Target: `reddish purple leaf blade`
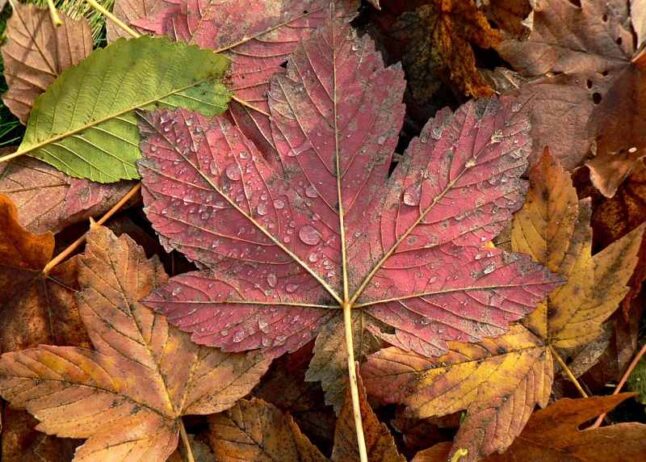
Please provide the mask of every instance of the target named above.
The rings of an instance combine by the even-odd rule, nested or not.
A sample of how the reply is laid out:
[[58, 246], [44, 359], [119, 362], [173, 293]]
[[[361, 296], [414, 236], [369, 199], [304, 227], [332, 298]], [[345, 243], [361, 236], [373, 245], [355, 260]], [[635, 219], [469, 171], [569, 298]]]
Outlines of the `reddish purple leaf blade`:
[[[365, 218], [364, 211], [374, 197], [383, 195], [383, 184], [386, 179], [403, 121], [405, 108], [402, 102], [405, 86], [403, 72], [399, 66], [387, 68], [369, 36], [359, 38], [353, 28], [340, 21], [332, 21], [297, 48], [288, 63], [286, 76], [276, 76], [272, 81], [269, 98], [274, 142], [284, 169], [290, 173], [290, 178], [299, 193], [308, 199], [309, 207], [327, 223], [338, 223], [338, 202], [337, 177], [339, 178], [346, 229], [358, 229]], [[353, 247], [355, 239], [362, 236], [350, 233], [345, 236], [348, 247]]]
[[[269, 80], [274, 74], [284, 71], [281, 67], [302, 39], [308, 37], [314, 30], [323, 25], [330, 14], [331, 0], [231, 0], [225, 1], [203, 0], [164, 0], [166, 6], [151, 17], [135, 20], [132, 24], [140, 29], [198, 45], [204, 48], [210, 48], [226, 55], [231, 59], [230, 80], [229, 86], [240, 99], [263, 111], [268, 112], [267, 94]], [[230, 112], [237, 125], [258, 145], [266, 149], [273, 145], [268, 120], [263, 114], [233, 102], [230, 106]], [[335, 14], [349, 21], [354, 15], [358, 5], [355, 0], [344, 0], [339, 2]]]
[[[493, 99], [468, 103], [454, 113], [443, 111], [423, 129], [389, 179], [387, 175], [402, 116], [402, 105], [383, 90], [385, 86], [400, 97], [404, 78], [397, 68], [385, 69], [368, 38], [357, 38], [342, 20], [330, 19], [325, 27], [299, 46], [284, 75], [274, 76], [270, 101], [271, 125], [281, 163], [270, 162], [239, 129], [222, 118], [211, 120], [182, 111], [156, 113], [143, 126], [141, 169], [147, 214], [167, 247], [180, 250], [206, 270], [176, 279], [148, 301], [200, 342], [236, 351], [261, 347], [275, 354], [293, 350], [310, 340], [331, 316], [340, 316], [343, 299], [366, 314], [366, 328], [392, 343], [425, 354], [441, 354], [448, 339], [473, 340], [502, 333], [510, 322], [526, 314], [559, 283], [558, 278], [525, 257], [483, 247], [521, 205], [526, 186], [520, 178], [528, 162], [528, 121], [516, 115], [510, 102]], [[342, 236], [346, 243], [347, 268], [342, 268]], [[342, 276], [347, 273], [349, 292], [346, 299]]]

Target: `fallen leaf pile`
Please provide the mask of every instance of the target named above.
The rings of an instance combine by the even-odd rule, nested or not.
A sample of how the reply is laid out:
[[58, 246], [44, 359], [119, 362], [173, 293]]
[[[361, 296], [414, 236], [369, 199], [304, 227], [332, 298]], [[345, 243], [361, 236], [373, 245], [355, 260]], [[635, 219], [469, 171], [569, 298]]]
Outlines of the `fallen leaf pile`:
[[0, 459], [12, 462], [131, 462], [308, 461], [313, 462], [640, 461], [646, 453], [644, 312], [646, 269], [645, 114], [646, 0], [95, 0], [0, 0], [0, 404]]

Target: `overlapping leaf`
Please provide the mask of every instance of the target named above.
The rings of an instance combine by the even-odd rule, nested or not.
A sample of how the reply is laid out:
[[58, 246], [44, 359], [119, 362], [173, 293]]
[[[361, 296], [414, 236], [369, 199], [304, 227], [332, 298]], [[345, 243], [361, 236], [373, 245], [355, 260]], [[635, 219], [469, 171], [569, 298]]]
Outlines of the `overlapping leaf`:
[[229, 93], [219, 81], [227, 68], [227, 59], [208, 51], [158, 38], [141, 37], [135, 40], [121, 40], [104, 49], [96, 51], [79, 65], [65, 71], [35, 103], [19, 151], [37, 157], [69, 175], [101, 182], [110, 182], [138, 177], [134, 163], [139, 156], [138, 137], [134, 109], [151, 109], [157, 107], [187, 107], [210, 115], [219, 114], [226, 109]]
[[[255, 399], [250, 401], [242, 400], [227, 412], [211, 417], [210, 442], [218, 461], [231, 462], [242, 460], [252, 462], [269, 461], [300, 462], [322, 462], [328, 460], [301, 432], [290, 415], [284, 414], [272, 405], [261, 400]], [[362, 384], [359, 379], [359, 392], [361, 412], [365, 432], [368, 457], [371, 462], [403, 462], [406, 460], [398, 453], [394, 440], [387, 427], [380, 422], [370, 407]], [[351, 398], [348, 390], [336, 427], [331, 462], [352, 462], [359, 461]]]
[[272, 136], [282, 165], [272, 167], [252, 143], [225, 118], [209, 119], [183, 111], [159, 111], [141, 122], [143, 159], [139, 164], [144, 186], [145, 211], [166, 247], [178, 249], [204, 270], [177, 276], [145, 301], [186, 332], [191, 332], [193, 341], [235, 351], [262, 349], [272, 354], [293, 351], [313, 339], [326, 323], [340, 318], [342, 306], [358, 311], [363, 327], [391, 343], [424, 354], [441, 354], [450, 338], [471, 341], [505, 332], [507, 324], [529, 312], [556, 284], [557, 278], [522, 255], [482, 249], [521, 203], [525, 185], [518, 177], [526, 169], [527, 122], [510, 123], [511, 105], [494, 99], [469, 103], [454, 113], [442, 110], [411, 145], [389, 180], [388, 173], [403, 115], [400, 99], [404, 84], [399, 68], [385, 68], [369, 37], [359, 38], [343, 21], [331, 18], [327, 25], [297, 48], [285, 73], [272, 79], [270, 102]]
[[49, 231], [56, 233], [68, 225], [85, 220], [89, 217], [99, 215], [108, 210], [132, 187], [131, 182], [121, 182], [107, 185], [94, 183], [81, 179], [73, 178], [36, 159], [25, 157], [0, 165], [0, 194], [5, 194], [13, 200], [19, 210], [20, 224], [33, 233]]
[[34, 101], [65, 69], [78, 64], [92, 52], [92, 36], [87, 22], [83, 19], [76, 21], [62, 14], [63, 26], [56, 27], [51, 20], [49, 10], [30, 5], [15, 3], [12, 16], [7, 24], [7, 43], [2, 46], [2, 58], [4, 62], [4, 75], [9, 89], [3, 96], [3, 103], [26, 125]]
[[[163, 0], [163, 7], [155, 7], [154, 13], [135, 19], [137, 15], [145, 11], [139, 7], [135, 16], [133, 9], [129, 9], [127, 17], [131, 24], [139, 29], [215, 50], [231, 59], [228, 85], [238, 98], [262, 110], [267, 111], [267, 97], [269, 78], [276, 73], [283, 71], [281, 67], [302, 39], [307, 37], [324, 22], [332, 3], [337, 3], [337, 15], [351, 19], [359, 3], [355, 0], [226, 0]], [[266, 148], [272, 145], [269, 124], [265, 116], [240, 104], [234, 103], [230, 106], [231, 114], [246, 134]]]
[[[535, 3], [532, 32], [526, 40], [506, 40], [497, 48], [501, 55], [526, 77], [542, 77], [524, 90], [530, 97], [546, 99], [548, 103], [527, 108], [536, 116], [535, 135], [538, 141], [536, 148], [540, 150], [548, 144], [568, 168], [578, 165], [595, 144], [596, 157], [588, 163], [594, 183], [605, 196], [612, 197], [619, 185], [646, 153], [646, 145], [643, 134], [646, 130], [646, 115], [643, 109], [646, 105], [646, 54], [640, 53], [635, 30], [643, 28], [644, 13], [636, 10], [631, 19], [630, 2], [622, 0], [583, 0], [576, 2], [565, 0], [540, 0]], [[554, 130], [562, 131], [563, 118], [558, 118], [564, 99], [571, 99], [574, 94], [579, 103], [578, 111], [585, 109], [591, 119], [586, 132], [573, 143], [563, 143], [571, 137], [554, 137]], [[551, 84], [559, 86], [554, 93], [545, 87]], [[550, 124], [541, 128], [539, 121]], [[545, 113], [552, 113], [554, 117], [548, 117]]]
[[[484, 458], [483, 462], [506, 462], [529, 461], [554, 462], [572, 461], [599, 462], [620, 462], [641, 460], [646, 450], [646, 425], [639, 423], [621, 423], [601, 428], [582, 431], [581, 425], [600, 414], [611, 410], [632, 395], [627, 394], [574, 400], [562, 399], [533, 415], [522, 434], [504, 454], [497, 454]], [[412, 462], [446, 462], [451, 443], [441, 443], [417, 454]]]
[[503, 336], [476, 344], [452, 342], [446, 355], [430, 359], [394, 348], [385, 349], [371, 356], [362, 370], [369, 392], [383, 402], [402, 402], [418, 417], [449, 414], [466, 409], [467, 415], [456, 436], [452, 453], [459, 448], [469, 450], [465, 460], [475, 460], [508, 447], [523, 428], [536, 405], [545, 406], [550, 396], [553, 378], [553, 354], [556, 348], [568, 350], [587, 344], [601, 333], [602, 324], [613, 312], [628, 291], [627, 283], [636, 264], [644, 227], [639, 228], [595, 255], [591, 256], [590, 201], [579, 202], [569, 176], [552, 157], [546, 154], [531, 173], [531, 187], [524, 207], [516, 214], [512, 231], [513, 250], [528, 253], [536, 260], [567, 278], [567, 283], [550, 294], [547, 303], [541, 303], [535, 311]]
[[0, 394], [14, 406], [25, 408], [40, 420], [38, 430], [59, 436], [88, 439], [76, 452], [75, 461], [99, 460], [109, 455], [110, 460], [131, 461], [164, 461], [174, 450], [178, 442], [179, 420], [183, 414], [208, 414], [225, 410], [250, 391], [267, 368], [269, 361], [256, 354], [229, 354], [196, 346], [184, 334], [169, 326], [163, 317], [154, 314], [137, 301], [166, 278], [158, 260], [146, 260], [142, 249], [126, 236], [117, 239], [108, 229], [96, 227], [89, 235], [87, 251], [80, 261], [79, 279], [82, 290], [78, 295], [81, 315], [95, 350], [45, 345], [19, 352], [5, 353], [0, 359]]

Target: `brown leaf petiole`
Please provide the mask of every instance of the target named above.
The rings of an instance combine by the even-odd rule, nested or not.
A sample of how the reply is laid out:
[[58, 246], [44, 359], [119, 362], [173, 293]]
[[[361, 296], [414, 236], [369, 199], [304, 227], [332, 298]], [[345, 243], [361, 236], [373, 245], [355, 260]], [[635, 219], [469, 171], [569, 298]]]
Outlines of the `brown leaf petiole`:
[[584, 399], [590, 397], [585, 391], [577, 379], [569, 368], [565, 362], [552, 345], [549, 345], [549, 349], [552, 354], [555, 358], [569, 379], [577, 389]]

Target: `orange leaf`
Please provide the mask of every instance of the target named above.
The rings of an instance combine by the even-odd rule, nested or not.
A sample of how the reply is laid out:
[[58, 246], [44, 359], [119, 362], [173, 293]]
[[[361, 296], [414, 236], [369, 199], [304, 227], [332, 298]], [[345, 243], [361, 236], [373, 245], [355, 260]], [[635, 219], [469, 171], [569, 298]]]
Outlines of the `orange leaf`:
[[177, 446], [181, 415], [208, 414], [225, 410], [250, 391], [268, 367], [269, 361], [256, 354], [228, 354], [194, 345], [185, 334], [169, 326], [164, 318], [153, 313], [137, 301], [167, 278], [157, 259], [146, 260], [143, 250], [125, 235], [118, 239], [107, 228], [97, 227], [89, 234], [87, 250], [80, 260], [79, 279], [82, 290], [78, 295], [81, 315], [95, 350], [44, 345], [19, 352], [5, 353], [0, 359], [0, 394], [15, 407], [25, 408], [40, 421], [39, 430], [57, 436], [88, 439], [76, 452], [75, 461], [99, 460], [109, 454], [113, 461], [165, 461]]

